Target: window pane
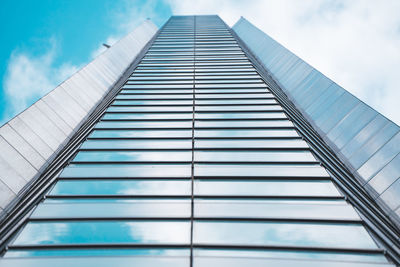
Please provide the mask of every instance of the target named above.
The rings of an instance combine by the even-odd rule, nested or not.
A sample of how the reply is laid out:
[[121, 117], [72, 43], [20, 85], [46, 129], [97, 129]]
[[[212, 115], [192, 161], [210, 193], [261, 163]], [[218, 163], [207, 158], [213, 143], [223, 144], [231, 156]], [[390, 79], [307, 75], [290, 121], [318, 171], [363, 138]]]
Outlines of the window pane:
[[191, 203], [190, 199], [128, 199], [121, 200], [105, 199], [101, 200], [93, 200], [97, 202], [89, 202], [83, 198], [78, 204], [76, 201], [66, 199], [61, 202], [53, 203], [49, 201], [46, 203], [41, 203], [35, 210], [31, 217], [32, 218], [99, 218], [151, 218], [156, 217], [189, 218], [191, 214]]
[[184, 119], [191, 120], [193, 117], [193, 113], [139, 113], [106, 113], [102, 118], [102, 120], [166, 120], [171, 120], [178, 119], [176, 120]]
[[102, 248], [92, 249], [88, 248], [72, 249], [47, 249], [33, 250], [13, 249], [8, 251], [4, 256], [5, 258], [18, 257], [36, 257], [67, 256], [94, 256], [98, 257], [105, 256], [149, 256], [153, 257], [164, 256], [190, 256], [190, 249], [151, 249], [129, 248]]
[[[118, 99], [123, 100], [121, 103], [128, 102], [127, 100], [146, 99], [162, 100], [166, 99], [178, 99], [176, 100], [184, 99], [189, 100], [193, 99], [193, 94], [147, 94], [143, 95], [135, 94], [136, 95], [130, 94], [120, 94], [114, 99]], [[128, 101], [131, 102], [133, 101]]]
[[248, 105], [236, 106], [224, 105], [222, 106], [195, 106], [195, 110], [198, 112], [199, 111], [223, 111], [227, 112], [234, 111], [282, 111], [283, 109], [278, 105]]
[[[213, 99], [224, 98], [222, 99], [229, 98], [236, 98], [240, 99], [253, 98], [258, 98], [262, 99], [267, 98], [271, 98], [272, 96], [271, 94], [263, 93], [259, 94], [251, 93], [253, 94], [247, 93], [243, 94], [237, 93], [231, 93], [229, 94], [197, 94], [196, 97], [196, 101], [202, 99], [206, 98], [207, 99]], [[214, 80], [209, 82], [213, 82], [214, 84]]]
[[[179, 89], [173, 90], [175, 89], [145, 89], [141, 90], [137, 89], [131, 90], [124, 89], [120, 91], [122, 92], [120, 93], [127, 94], [172, 94], [180, 94], [182, 93], [193, 94], [193, 89]], [[154, 76], [144, 77], [141, 78], [148, 78], [159, 77], [163, 77], [160, 75], [152, 75]]]
[[80, 151], [73, 160], [73, 162], [192, 162], [192, 151], [140, 151], [136, 152], [130, 151]]
[[218, 121], [212, 120], [209, 121], [205, 120], [196, 120], [195, 123], [195, 127], [198, 128], [227, 128], [231, 127], [248, 128], [259, 128], [266, 127], [264, 128], [279, 127], [293, 127], [293, 125], [291, 121], [287, 120], [236, 120], [233, 119], [229, 120], [216, 120]]
[[[175, 89], [179, 88], [188, 89], [193, 89], [193, 85], [192, 84], [190, 85], [164, 85], [166, 84], [158, 85], [139, 85], [131, 84], [127, 84], [122, 88], [126, 89], [130, 89], [128, 88], [135, 89], [151, 89], [168, 88]], [[169, 71], [171, 70], [168, 70], [168, 67], [156, 67], [158, 73], [159, 69], [164, 69]], [[176, 69], [176, 67], [172, 66], [171, 69]], [[191, 71], [193, 71], [192, 68]], [[189, 70], [188, 68], [187, 70]]]
[[81, 149], [112, 149], [110, 150], [119, 149], [192, 149], [192, 144], [190, 139], [172, 140], [166, 140], [158, 139], [156, 140], [87, 140], [82, 144]]
[[[299, 259], [309, 259], [328, 260], [339, 259], [342, 261], [367, 262], [371, 262], [386, 263], [387, 261], [385, 257], [381, 254], [355, 253], [347, 252], [322, 251], [324, 252], [314, 251], [304, 251], [282, 250], [270, 250], [264, 249], [260, 250], [254, 249], [206, 249], [198, 248], [193, 250], [194, 256], [217, 257], [228, 257], [232, 258], [232, 260], [240, 258], [252, 258], [256, 259], [275, 258], [281, 258], [286, 259], [290, 258]], [[298, 266], [297, 264], [294, 266]], [[322, 266], [326, 266], [325, 264]]]
[[114, 106], [110, 106], [107, 110], [107, 112], [189, 112], [193, 111], [193, 107], [191, 106], [147, 106], [139, 107], [131, 106], [133, 107]]
[[199, 139], [195, 141], [195, 148], [201, 149], [202, 148], [258, 148], [256, 149], [265, 148], [293, 148], [291, 149], [300, 148], [305, 149], [309, 147], [303, 140], [295, 139], [291, 139], [287, 140], [283, 139], [261, 139], [257, 140], [255, 139], [251, 140], [243, 139], [245, 140], [225, 139], [221, 140], [221, 139]]
[[194, 151], [194, 158], [196, 162], [316, 162], [315, 158], [314, 158], [310, 152], [306, 151], [290, 151], [286, 152], [278, 151]]
[[101, 180], [92, 179], [88, 180], [59, 180], [49, 194], [50, 195], [97, 195], [114, 196], [118, 195], [147, 196], [151, 195], [168, 196], [176, 195], [182, 196], [184, 195], [189, 196], [191, 193], [191, 181], [189, 180], [151, 180], [136, 179], [132, 180], [120, 180], [116, 179], [110, 180]]
[[221, 112], [217, 113], [195, 113], [195, 118], [198, 119], [236, 119], [245, 118], [264, 119], [285, 119], [287, 118], [283, 112], [234, 112], [224, 113]]
[[90, 134], [89, 138], [192, 138], [192, 132], [189, 128], [189, 130], [95, 130]]
[[188, 267], [190, 263], [189, 257], [167, 257], [159, 256], [155, 257], [141, 256], [110, 257], [105, 256], [93, 257], [82, 257], [77, 258], [73, 257], [61, 257], [39, 258], [25, 258], [21, 259], [11, 258], [2, 260], [2, 265], [9, 267], [18, 267], [22, 266], [29, 267], [34, 267], [38, 266], [43, 267], [52, 267], [57, 266], [61, 267], [66, 266], [82, 267], [91, 266], [147, 266], [170, 267]]
[[188, 244], [190, 240], [190, 223], [183, 221], [70, 221], [66, 222], [32, 222], [28, 223], [13, 243], [15, 245], [27, 245], [50, 244], [54, 245], [63, 244], [97, 244], [112, 243], [135, 244]]
[[[242, 89], [238, 88], [240, 89], [196, 89], [195, 92], [197, 97], [199, 94], [208, 93], [267, 93], [267, 90], [263, 88], [261, 89]], [[268, 96], [272, 96], [272, 94], [265, 94]], [[214, 77], [212, 76], [206, 76], [209, 77]]]
[[272, 99], [253, 99], [245, 100], [239, 99], [219, 100], [202, 100], [196, 99], [195, 102], [196, 105], [221, 105], [219, 104], [226, 105], [232, 105], [255, 104], [275, 104], [277, 103], [276, 100]]
[[[303, 260], [295, 259], [288, 259], [266, 258], [234, 257], [195, 257], [193, 260], [194, 266], [199, 267], [212, 267], [229, 266], [233, 267], [252, 266], [273, 266], [290, 267], [294, 266], [299, 267], [322, 267], [320, 266], [329, 267], [365, 267], [367, 263], [354, 261], [352, 262], [348, 262], [341, 260], [340, 256], [332, 260], [327, 260], [327, 261], [311, 259], [310, 260], [302, 259]], [[379, 264], [373, 264], [369, 263], [368, 266], [373, 267], [384, 267], [388, 265], [385, 263]]]
[[257, 84], [196, 84], [195, 88], [267, 88], [267, 87], [264, 83], [261, 83]]
[[193, 104], [193, 100], [115, 100], [112, 105], [114, 106], [139, 105], [191, 105]]
[[194, 175], [198, 177], [303, 177], [307, 178], [316, 177], [329, 177], [328, 173], [323, 168], [318, 165], [297, 165], [293, 164], [289, 165], [269, 164], [194, 164]]
[[230, 180], [215, 180], [195, 179], [194, 192], [196, 196], [252, 196], [256, 197], [271, 196], [341, 196], [331, 181], [327, 180], [310, 180], [304, 179], [303, 181], [286, 179], [278, 180]]
[[196, 129], [194, 132], [195, 137], [204, 137], [208, 138], [212, 137], [219, 138], [233, 138], [237, 137], [238, 138], [243, 137], [247, 138], [258, 137], [256, 138], [265, 137], [267, 138], [272, 137], [300, 137], [295, 130], [287, 129], [283, 130], [275, 129], [253, 129], [249, 130], [241, 129], [228, 130], [218, 129]]
[[231, 199], [227, 200], [215, 199], [195, 199], [194, 204], [194, 213], [195, 217], [234, 218], [269, 218], [292, 219], [319, 219], [360, 220], [360, 218], [351, 206], [342, 200], [327, 200], [323, 201], [303, 200], [263, 200], [259, 199], [251, 200], [243, 199], [239, 200]]
[[192, 123], [191, 119], [186, 121], [123, 121], [119, 122], [115, 121], [101, 121], [94, 127], [97, 129], [107, 129], [120, 128], [124, 129], [134, 128], [132, 129], [139, 128], [190, 128], [192, 127]]
[[263, 246], [272, 245], [277, 246], [281, 245], [288, 246], [305, 246], [309, 247], [314, 246], [318, 247], [341, 248], [363, 248], [368, 249], [377, 248], [369, 235], [361, 224], [341, 224], [319, 223], [305, 223], [287, 222], [283, 223], [275, 222], [229, 222], [207, 221], [194, 221], [194, 241], [196, 244], [227, 245], [240, 245]]
[[162, 177], [170, 178], [191, 177], [191, 164], [103, 164], [81, 164], [77, 165], [71, 164], [66, 168], [64, 169], [60, 176], [66, 178], [80, 178], [78, 177], [87, 178], [124, 178], [147, 177], [164, 178]]

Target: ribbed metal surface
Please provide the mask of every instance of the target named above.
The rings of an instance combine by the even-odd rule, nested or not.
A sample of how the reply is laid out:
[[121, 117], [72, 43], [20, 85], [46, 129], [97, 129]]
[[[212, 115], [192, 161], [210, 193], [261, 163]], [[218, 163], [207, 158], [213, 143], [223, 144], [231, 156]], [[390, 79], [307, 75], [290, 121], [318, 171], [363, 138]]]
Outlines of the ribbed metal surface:
[[398, 226], [400, 225], [400, 127], [389, 120], [338, 85], [291, 52], [243, 18], [241, 18], [232, 29], [239, 36], [284, 91], [290, 99], [314, 127], [325, 141], [336, 153], [358, 180], [387, 213]]

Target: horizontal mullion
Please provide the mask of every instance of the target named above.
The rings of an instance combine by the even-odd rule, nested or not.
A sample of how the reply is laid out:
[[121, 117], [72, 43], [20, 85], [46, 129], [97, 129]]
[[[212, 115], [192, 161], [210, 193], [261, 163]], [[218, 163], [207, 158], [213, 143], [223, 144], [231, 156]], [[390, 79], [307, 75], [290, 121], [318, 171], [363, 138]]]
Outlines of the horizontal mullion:
[[285, 246], [281, 245], [279, 246], [267, 245], [269, 246], [262, 245], [258, 246], [242, 245], [229, 245], [223, 244], [219, 245], [213, 244], [164, 244], [154, 244], [122, 243], [106, 243], [100, 244], [58, 244], [57, 245], [53, 244], [24, 245], [9, 245], [7, 249], [14, 250], [60, 249], [77, 249], [90, 248], [94, 249], [101, 248], [101, 249], [108, 248], [157, 248], [161, 249], [174, 248], [191, 248], [189, 247], [198, 248], [221, 249], [251, 249], [274, 250], [288, 250], [299, 251], [334, 252], [356, 253], [377, 254], [385, 253], [383, 249], [370, 249], [348, 248], [326, 247], [295, 246]]
[[[167, 164], [186, 164], [191, 163], [191, 160], [179, 160], [181, 161], [173, 160], [170, 161], [97, 161], [99, 162], [93, 161], [73, 161], [71, 162], [75, 165], [85, 165], [89, 164], [94, 165], [107, 165], [122, 164], [120, 165], [127, 164], [149, 164], [157, 162], [161, 162]], [[129, 151], [127, 150], [117, 150], [123, 152]], [[156, 149], [156, 151], [160, 151], [163, 149]], [[84, 151], [89, 151], [87, 150], [81, 150]], [[116, 153], [117, 151], [112, 150]], [[134, 150], [128, 150], [131, 151], [136, 151]], [[97, 151], [99, 150], [94, 150]], [[111, 150], [106, 150], [109, 151]]]
[[[245, 106], [249, 107], [256, 106], [279, 106], [280, 108], [279, 104], [275, 103], [261, 103], [243, 104], [238, 103], [232, 104], [233, 103], [219, 104], [203, 104], [195, 103], [195, 106], [202, 106], [200, 107], [209, 106], [211, 107], [216, 106]], [[198, 98], [197, 100], [199, 100]]]
[[[130, 127], [126, 126], [124, 127], [108, 127], [96, 128], [96, 127], [93, 129], [100, 130], [117, 130], [121, 129], [128, 130], [163, 130], [167, 129], [165, 126], [164, 128], [156, 127]], [[168, 129], [179, 130], [184, 130], [193, 129], [190, 127], [172, 127], [173, 125], [172, 123], [170, 128], [168, 128]], [[176, 121], [175, 119], [174, 121]], [[201, 129], [203, 129], [202, 127]]]
[[191, 195], [190, 194], [186, 195], [162, 195], [156, 194], [158, 195], [48, 195], [47, 194], [46, 199], [173, 199], [190, 199]]
[[189, 111], [156, 111], [113, 111], [107, 110], [107, 113], [120, 114], [131, 114], [129, 113], [136, 114], [157, 114], [161, 112], [164, 113], [175, 113], [179, 114], [184, 113], [188, 113]]
[[[347, 199], [343, 196], [312, 196], [308, 195], [298, 196], [284, 195], [276, 196], [270, 196], [238, 195], [199, 195], [195, 193], [194, 195], [195, 199], [213, 199], [220, 200], [218, 199], [229, 200], [241, 200], [239, 199], [247, 200], [344, 200]], [[179, 199], [186, 199], [191, 197], [191, 194], [185, 195], [158, 195], [160, 194], [152, 195], [154, 194], [146, 195], [106, 195], [100, 194], [102, 195], [46, 195], [46, 199], [110, 199], [172, 199], [170, 198]]]
[[[261, 147], [206, 147], [196, 147], [192, 150], [197, 151], [254, 151], [267, 152], [269, 151], [274, 152], [283, 151], [281, 152], [302, 151], [310, 151], [310, 149], [301, 147], [267, 147], [269, 148]], [[261, 139], [267, 139], [265, 138], [220, 138], [221, 139], [238, 140], [243, 140], [250, 139], [248, 140]], [[242, 164], [247, 164], [247, 161], [238, 162], [234, 161], [228, 162], [228, 161], [223, 163]], [[200, 138], [194, 137], [195, 141], [198, 140], [210, 139], [214, 140], [219, 138]], [[208, 163], [223, 164], [222, 162], [213, 161], [209, 161]], [[278, 162], [264, 162], [267, 164], [281, 164]], [[313, 161], [311, 165], [319, 165], [319, 163]], [[282, 164], [296, 164], [293, 162], [285, 162]], [[261, 162], [252, 162], [250, 164], [258, 164]], [[198, 163], [207, 163], [205, 162], [195, 162]], [[299, 165], [303, 165], [302, 161]], [[274, 138], [269, 138], [272, 139]]]
[[[123, 89], [118, 95], [151, 95], [149, 96], [155, 95], [153, 96], [160, 95], [186, 95], [193, 94], [193, 89], [192, 92], [186, 92], [186, 91], [181, 93], [177, 92], [176, 91], [176, 90], [180, 90], [185, 91], [183, 90], [188, 90], [190, 89], [172, 89], [175, 90], [175, 91], [170, 93], [168, 89], [144, 89], [147, 90], [155, 90], [153, 91], [160, 90], [165, 90], [165, 92], [159, 91], [155, 92], [157, 93], [151, 92], [147, 92], [143, 93], [139, 92], [135, 92], [136, 90], [135, 89], [131, 90], [128, 90], [131, 92], [126, 92], [125, 90], [127, 89]], [[141, 91], [140, 89], [136, 91]]]
[[189, 121], [189, 119], [183, 118], [168, 118], [162, 119], [158, 118], [152, 119], [144, 118], [146, 119], [134, 119], [120, 118], [122, 119], [114, 118], [112, 119], [104, 118], [99, 121], [106, 121], [113, 122], [111, 121], [120, 122], [133, 122], [135, 121], [140, 122], [144, 122], [148, 121], [149, 122], [153, 122], [158, 121], [167, 122], [172, 121], [170, 122], [179, 121]]
[[[302, 218], [263, 218], [245, 217], [241, 218], [237, 217], [203, 217], [193, 216], [193, 220], [200, 221], [213, 221], [236, 222], [295, 222], [306, 223], [349, 224], [355, 224], [359, 225], [363, 222], [360, 218], [359, 220], [353, 219], [336, 219], [314, 218], [310, 219]], [[34, 218], [30, 217], [27, 222], [51, 222], [58, 221], [56, 222], [81, 221], [177, 221], [175, 220], [184, 221], [189, 220], [192, 218], [189, 214], [189, 216], [165, 217], [150, 217], [152, 216], [146, 217], [127, 216], [103, 217], [52, 217]]]
[[116, 105], [112, 104], [114, 105], [110, 105], [110, 107], [191, 107], [194, 105], [188, 104], [170, 104], [172, 105], [164, 104], [146, 104], [142, 105], [132, 104], [122, 104]]
[[[79, 249], [86, 248], [141, 248], [186, 248], [190, 246], [190, 244], [182, 243], [183, 244], [170, 243], [172, 244], [167, 243], [163, 244], [150, 244], [128, 243], [101, 243], [103, 244], [95, 243], [78, 243], [74, 244], [46, 244], [24, 245], [9, 245], [8, 248], [11, 249], [19, 249], [17, 250], [26, 249], [71, 249], [75, 248]], [[186, 221], [185, 219], [181, 221]]]

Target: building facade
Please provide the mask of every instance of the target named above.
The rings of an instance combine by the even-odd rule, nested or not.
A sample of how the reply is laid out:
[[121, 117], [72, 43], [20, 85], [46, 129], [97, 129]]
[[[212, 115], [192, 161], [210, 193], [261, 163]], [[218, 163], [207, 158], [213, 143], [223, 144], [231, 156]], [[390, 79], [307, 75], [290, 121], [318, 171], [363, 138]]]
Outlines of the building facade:
[[217, 16], [174, 16], [141, 48], [142, 52], [127, 61], [125, 73], [114, 84], [115, 77], [102, 77], [115, 88], [99, 96], [100, 102], [82, 118], [83, 122], [50, 163], [3, 219], [2, 230], [2, 256], [0, 266], [124, 266], [128, 265], [155, 266], [394, 266], [399, 263], [399, 234], [395, 224], [348, 169], [332, 147], [315, 128], [313, 118], [296, 106], [284, 91], [287, 86], [277, 73], [291, 73], [287, 63], [272, 75], [257, 52], [251, 31], [244, 28], [245, 21], [240, 21], [232, 30]]

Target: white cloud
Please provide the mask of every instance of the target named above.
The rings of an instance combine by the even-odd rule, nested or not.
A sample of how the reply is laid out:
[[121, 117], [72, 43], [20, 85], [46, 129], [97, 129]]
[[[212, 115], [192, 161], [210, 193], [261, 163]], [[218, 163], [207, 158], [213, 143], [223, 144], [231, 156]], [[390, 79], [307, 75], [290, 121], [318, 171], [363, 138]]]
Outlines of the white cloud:
[[119, 9], [110, 11], [112, 19], [109, 23], [112, 23], [116, 32], [106, 38], [105, 41], [101, 42], [95, 50], [91, 54], [92, 58], [94, 58], [103, 52], [107, 49], [102, 45], [105, 44], [112, 45], [122, 38], [127, 34], [133, 30], [148, 18], [154, 18], [158, 15], [155, 10], [157, 5], [159, 2], [155, 0], [149, 0], [145, 2], [135, 1], [124, 0]]
[[106, 44], [110, 46], [111, 46], [117, 42], [120, 38], [115, 37], [113, 36], [109, 36], [106, 40], [106, 41], [100, 44], [98, 48], [94, 50], [91, 54], [91, 58], [93, 59], [102, 53], [108, 49], [102, 44]]
[[14, 50], [9, 60], [3, 82], [3, 85], [7, 99], [7, 104], [3, 123], [11, 118], [26, 108], [59, 84], [73, 73], [77, 71], [78, 67], [68, 63], [57, 66], [54, 64], [56, 58], [57, 44], [54, 38], [48, 40], [49, 44], [49, 48], [40, 55], [32, 55], [25, 51]]
[[231, 27], [242, 15], [251, 22], [340, 85], [395, 122], [400, 125], [400, 110], [397, 103], [400, 98], [399, 82], [400, 56], [400, 2], [395, 0], [379, 1], [354, 0], [350, 1], [340, 0], [307, 0], [303, 1], [291, 0], [272, 1], [264, 0], [241, 1], [237, 0], [206, 0], [202, 1], [188, 0], [184, 1], [174, 0], [166, 0], [171, 4], [174, 14], [218, 14]]

